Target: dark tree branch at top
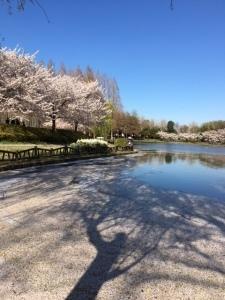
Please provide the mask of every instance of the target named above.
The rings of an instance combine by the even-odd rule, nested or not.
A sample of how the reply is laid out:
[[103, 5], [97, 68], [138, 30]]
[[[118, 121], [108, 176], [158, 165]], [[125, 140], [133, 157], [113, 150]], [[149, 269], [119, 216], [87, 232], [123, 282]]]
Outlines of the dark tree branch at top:
[[42, 6], [38, 0], [30, 0], [39, 7], [43, 13], [46, 18], [47, 22], [50, 23], [50, 20], [46, 11], [43, 6]]
[[1, 3], [7, 7], [9, 14], [12, 14], [13, 6], [16, 6], [16, 9], [20, 11], [24, 11], [27, 2], [33, 3], [31, 4], [38, 6], [44, 15], [48, 23], [50, 23], [50, 20], [46, 11], [39, 1], [37, 0], [0, 0], [0, 4]]

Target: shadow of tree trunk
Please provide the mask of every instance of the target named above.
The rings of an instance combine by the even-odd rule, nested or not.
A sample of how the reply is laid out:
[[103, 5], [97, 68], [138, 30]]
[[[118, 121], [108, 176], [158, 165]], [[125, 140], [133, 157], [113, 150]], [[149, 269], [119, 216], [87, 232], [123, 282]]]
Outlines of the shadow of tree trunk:
[[96, 257], [87, 270], [80, 279], [76, 285], [67, 297], [66, 300], [94, 300], [102, 286], [106, 281], [110, 279], [110, 271], [113, 265], [116, 263], [121, 251], [125, 245], [127, 238], [126, 234], [122, 233], [118, 233], [112, 241], [108, 242], [103, 240], [100, 234], [97, 229], [97, 223], [93, 227], [93, 222], [91, 222], [88, 227], [87, 234], [88, 232], [90, 242], [94, 245], [97, 250], [97, 254]]

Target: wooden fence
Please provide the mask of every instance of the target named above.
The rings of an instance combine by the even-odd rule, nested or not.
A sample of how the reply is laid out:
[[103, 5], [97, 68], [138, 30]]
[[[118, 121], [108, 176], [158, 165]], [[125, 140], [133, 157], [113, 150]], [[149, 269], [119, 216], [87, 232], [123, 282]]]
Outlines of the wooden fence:
[[12, 151], [0, 150], [0, 160], [3, 161], [12, 161], [26, 159], [35, 159], [43, 157], [63, 156], [68, 155], [79, 155], [79, 151], [76, 149], [67, 146], [58, 148], [50, 149], [48, 149], [40, 148], [36, 146], [36, 147], [25, 150], [19, 151]]
[[129, 151], [133, 150], [133, 148], [128, 146], [126, 147], [114, 147], [108, 148], [103, 152], [99, 152], [99, 149], [91, 148], [91, 147], [87, 149], [84, 151], [80, 151], [79, 148], [74, 148], [67, 146], [51, 149], [40, 148], [36, 146], [34, 147], [26, 150], [18, 151], [14, 151], [0, 150], [0, 161], [16, 161], [26, 159], [35, 159], [47, 157], [61, 156], [65, 156], [76, 155], [78, 156], [82, 154], [97, 154], [104, 153], [104, 154], [113, 152], [122, 151]]

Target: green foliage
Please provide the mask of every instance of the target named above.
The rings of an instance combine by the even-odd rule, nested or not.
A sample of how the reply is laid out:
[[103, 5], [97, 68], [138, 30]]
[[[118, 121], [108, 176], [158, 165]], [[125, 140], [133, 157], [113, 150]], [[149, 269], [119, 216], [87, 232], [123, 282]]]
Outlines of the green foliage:
[[170, 133], [175, 133], [176, 131], [174, 128], [175, 123], [172, 121], [168, 121], [167, 126], [167, 132]]
[[52, 133], [51, 129], [43, 128], [25, 127], [21, 126], [9, 125], [0, 125], [0, 141], [17, 142], [30, 142], [28, 143], [34, 142], [32, 143], [40, 142], [56, 144], [68, 144], [84, 136], [82, 133], [78, 132], [75, 133], [74, 131], [70, 130], [61, 129], [57, 129], [56, 132]]
[[116, 139], [114, 144], [116, 145], [114, 146], [121, 147], [126, 147], [128, 143], [126, 138], [118, 138]]
[[151, 127], [147, 127], [143, 128], [141, 132], [140, 131], [141, 137], [145, 138], [156, 139], [158, 138], [158, 135], [157, 134], [160, 129], [158, 127], [154, 127], [150, 128]]
[[109, 124], [107, 120], [104, 120], [104, 121], [101, 125], [97, 126], [93, 129], [94, 132], [96, 137], [102, 136], [103, 137], [105, 138], [103, 139], [107, 139], [110, 135], [111, 126]]
[[224, 129], [225, 127], [225, 121], [221, 120], [216, 120], [218, 121], [212, 121], [203, 123], [200, 128], [200, 130], [201, 132], [213, 130]]
[[113, 113], [115, 110], [115, 109], [112, 103], [110, 101], [106, 103], [109, 110], [109, 113], [107, 114], [106, 115], [97, 126], [94, 127], [92, 131], [94, 132], [94, 136], [96, 137], [101, 136], [103, 137], [107, 140], [111, 133], [112, 127], [113, 117]]

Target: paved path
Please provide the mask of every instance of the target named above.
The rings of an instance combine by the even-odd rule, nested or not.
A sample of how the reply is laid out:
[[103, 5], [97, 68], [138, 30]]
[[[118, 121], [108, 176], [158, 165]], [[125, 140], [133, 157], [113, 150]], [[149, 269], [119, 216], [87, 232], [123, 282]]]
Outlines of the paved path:
[[0, 193], [0, 299], [71, 299], [82, 300], [95, 299], [99, 300], [158, 299], [225, 299], [225, 204], [201, 197], [175, 192], [167, 192], [153, 189], [134, 178], [129, 178], [129, 169], [137, 163], [135, 157], [125, 158], [109, 158], [78, 162], [70, 165], [66, 164], [20, 170], [1, 173], [0, 192], [6, 192], [5, 198]]

